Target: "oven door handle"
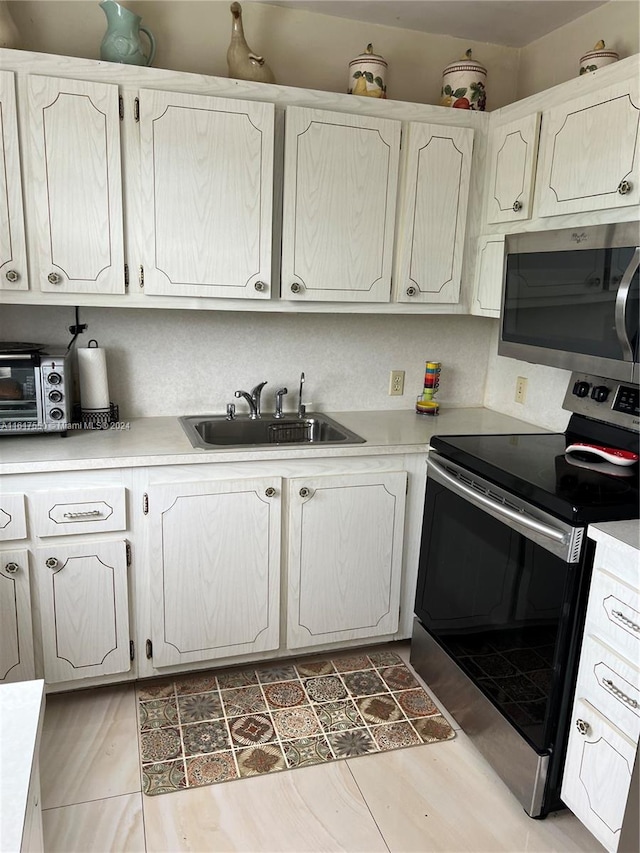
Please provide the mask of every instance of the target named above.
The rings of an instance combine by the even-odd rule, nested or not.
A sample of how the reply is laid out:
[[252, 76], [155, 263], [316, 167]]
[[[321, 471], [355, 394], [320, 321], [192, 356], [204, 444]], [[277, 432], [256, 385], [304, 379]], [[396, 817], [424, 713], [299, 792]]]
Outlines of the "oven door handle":
[[626, 324], [626, 317], [629, 292], [633, 278], [640, 265], [640, 248], [636, 248], [629, 264], [624, 273], [619, 286], [616, 298], [615, 307], [615, 328], [619, 343], [625, 360], [629, 361], [633, 361], [633, 350], [627, 333]]
[[493, 513], [513, 521], [554, 541], [564, 544], [568, 541], [566, 534], [562, 531], [535, 519], [523, 512], [513, 510], [500, 503], [496, 502], [461, 482], [449, 474], [438, 464], [431, 459], [427, 459], [427, 468], [431, 470], [444, 480], [454, 493], [466, 498], [472, 503], [481, 508], [490, 509]]

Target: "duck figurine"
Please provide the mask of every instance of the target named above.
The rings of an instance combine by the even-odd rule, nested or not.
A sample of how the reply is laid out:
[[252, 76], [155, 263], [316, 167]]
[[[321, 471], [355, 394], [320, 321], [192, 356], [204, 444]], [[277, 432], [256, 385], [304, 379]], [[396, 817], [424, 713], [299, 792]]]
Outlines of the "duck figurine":
[[227, 60], [229, 77], [237, 79], [268, 83], [275, 83], [275, 76], [263, 57], [253, 53], [245, 40], [242, 19], [242, 10], [240, 2], [233, 2], [230, 6], [232, 17], [232, 37], [227, 53]]

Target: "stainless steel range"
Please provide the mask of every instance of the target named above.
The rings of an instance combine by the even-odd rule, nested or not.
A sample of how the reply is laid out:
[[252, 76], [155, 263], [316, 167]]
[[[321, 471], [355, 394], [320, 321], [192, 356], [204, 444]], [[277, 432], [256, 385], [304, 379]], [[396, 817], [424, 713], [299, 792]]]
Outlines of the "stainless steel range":
[[566, 433], [434, 437], [429, 459], [411, 662], [522, 803], [529, 816], [542, 817], [561, 806], [560, 789], [580, 642], [594, 551], [586, 534], [588, 523], [638, 518], [638, 436], [640, 388], [636, 385], [574, 373], [562, 406], [573, 413]]

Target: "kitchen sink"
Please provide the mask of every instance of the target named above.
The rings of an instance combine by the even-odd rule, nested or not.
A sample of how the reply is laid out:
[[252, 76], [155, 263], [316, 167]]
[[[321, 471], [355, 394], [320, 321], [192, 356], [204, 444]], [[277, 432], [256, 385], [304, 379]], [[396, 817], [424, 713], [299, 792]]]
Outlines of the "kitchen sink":
[[240, 447], [280, 447], [284, 445], [301, 445], [306, 446], [314, 444], [331, 445], [365, 443], [364, 439], [324, 414], [308, 413], [299, 418], [293, 415], [276, 418], [270, 416], [252, 419], [247, 416], [237, 416], [231, 419], [223, 415], [215, 416], [185, 416], [179, 418], [180, 423], [195, 448]]

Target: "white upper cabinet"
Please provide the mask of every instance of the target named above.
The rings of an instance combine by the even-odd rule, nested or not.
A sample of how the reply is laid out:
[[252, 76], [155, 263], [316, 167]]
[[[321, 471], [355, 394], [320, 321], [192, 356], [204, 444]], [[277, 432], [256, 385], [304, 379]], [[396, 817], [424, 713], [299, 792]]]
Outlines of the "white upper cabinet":
[[26, 176], [31, 193], [32, 279], [42, 291], [69, 293], [123, 293], [125, 289], [124, 276], [123, 227], [118, 86], [114, 85], [31, 75], [27, 79], [30, 147], [30, 166]]
[[535, 113], [491, 130], [488, 166], [489, 172], [487, 187], [487, 219], [488, 223], [515, 222], [531, 218], [532, 213], [533, 185], [537, 156], [540, 121], [540, 113]]
[[14, 73], [8, 71], [0, 71], [0, 165], [0, 226], [0, 289], [11, 290], [28, 290], [26, 250], [22, 198], [20, 159], [19, 153]]
[[144, 291], [149, 294], [250, 298], [269, 298], [271, 294], [271, 261], [274, 137], [274, 104], [159, 91], [141, 90], [140, 95], [140, 118], [143, 213]]
[[638, 77], [542, 112], [541, 159], [537, 182], [537, 215], [544, 216], [623, 207], [638, 204], [640, 196], [638, 129], [640, 121], [640, 105]]
[[387, 302], [390, 298], [391, 276], [400, 133], [400, 122], [369, 117], [287, 106], [286, 115], [282, 247], [281, 294], [284, 299], [311, 301]]
[[504, 235], [492, 235], [479, 238], [476, 262], [474, 293], [470, 312], [475, 315], [499, 318], [500, 314], [504, 265]]
[[406, 141], [403, 145], [405, 159], [399, 215], [399, 228], [394, 280], [397, 301], [421, 303], [456, 303], [459, 297], [474, 131], [470, 129], [410, 122]]

